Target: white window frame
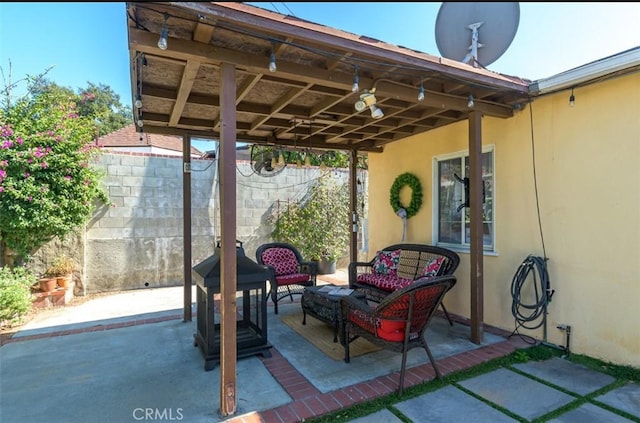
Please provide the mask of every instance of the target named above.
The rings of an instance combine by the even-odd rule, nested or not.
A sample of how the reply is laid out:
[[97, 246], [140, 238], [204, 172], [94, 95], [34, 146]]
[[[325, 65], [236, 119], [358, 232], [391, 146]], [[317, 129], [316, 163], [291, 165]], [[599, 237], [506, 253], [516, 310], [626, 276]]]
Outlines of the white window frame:
[[[436, 156], [433, 157], [432, 173], [433, 171], [432, 208], [432, 224], [433, 244], [461, 252], [470, 252], [470, 244], [465, 242], [462, 233], [460, 235], [461, 239], [461, 243], [455, 243], [439, 242], [440, 234], [440, 215], [440, 195], [439, 166], [439, 162], [454, 159], [461, 159], [464, 167], [464, 160], [469, 157], [469, 150], [455, 152]], [[491, 214], [492, 218], [490, 226], [491, 245], [483, 245], [484, 254], [492, 254], [496, 253], [496, 190], [495, 153], [495, 145], [483, 145], [482, 150], [482, 154], [491, 153], [492, 159], [492, 186], [491, 201], [492, 209]], [[461, 218], [461, 228], [465, 228], [464, 218]], [[464, 209], [460, 212], [464, 217]], [[464, 189], [462, 189], [462, 195], [464, 198]], [[463, 178], [467, 175], [459, 175]], [[464, 201], [463, 197], [460, 201]]]

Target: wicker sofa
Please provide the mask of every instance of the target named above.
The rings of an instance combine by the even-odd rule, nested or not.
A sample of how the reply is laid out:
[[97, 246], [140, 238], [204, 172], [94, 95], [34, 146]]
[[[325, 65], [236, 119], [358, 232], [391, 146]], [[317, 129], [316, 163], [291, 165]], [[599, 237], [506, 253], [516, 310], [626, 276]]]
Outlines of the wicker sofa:
[[[391, 293], [408, 285], [421, 278], [448, 275], [453, 275], [459, 264], [460, 259], [457, 253], [445, 248], [431, 245], [402, 243], [388, 246], [377, 252], [375, 257], [370, 262], [353, 262], [348, 265], [349, 287], [364, 292], [368, 300], [378, 303]], [[452, 321], [443, 305], [441, 306], [448, 320], [452, 325]]]

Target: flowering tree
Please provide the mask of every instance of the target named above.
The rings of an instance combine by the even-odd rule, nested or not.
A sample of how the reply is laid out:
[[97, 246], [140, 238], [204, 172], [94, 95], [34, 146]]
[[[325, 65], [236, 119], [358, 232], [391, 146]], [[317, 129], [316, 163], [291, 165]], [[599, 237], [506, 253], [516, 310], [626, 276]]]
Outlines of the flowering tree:
[[93, 100], [91, 95], [71, 96], [60, 90], [42, 90], [25, 96], [14, 103], [8, 103], [0, 111], [0, 242], [4, 248], [6, 263], [11, 264], [6, 251], [13, 250], [19, 257], [24, 258], [55, 237], [63, 237], [85, 224], [91, 217], [98, 200], [108, 203], [108, 198], [100, 184], [101, 172], [90, 164], [100, 151], [93, 141], [96, 134], [96, 124], [91, 117], [80, 116], [77, 112], [78, 103]]

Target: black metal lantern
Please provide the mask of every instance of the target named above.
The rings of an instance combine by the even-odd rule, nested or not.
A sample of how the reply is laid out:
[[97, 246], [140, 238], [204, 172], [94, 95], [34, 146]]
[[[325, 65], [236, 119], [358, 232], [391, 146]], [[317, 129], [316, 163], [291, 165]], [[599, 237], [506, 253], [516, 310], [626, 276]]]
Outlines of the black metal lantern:
[[[269, 350], [272, 346], [267, 341], [267, 318], [266, 309], [267, 303], [266, 282], [270, 276], [268, 268], [260, 265], [245, 256], [241, 241], [237, 241], [236, 251], [237, 267], [237, 293], [241, 293], [242, 300], [238, 302], [238, 311], [236, 320], [237, 328], [237, 358], [260, 354], [264, 357], [272, 356]], [[220, 244], [218, 243], [213, 255], [193, 267], [192, 275], [196, 281], [197, 289], [197, 331], [194, 337], [194, 346], [200, 346], [205, 359], [205, 371], [212, 370], [220, 360], [220, 313], [213, 295], [220, 293]]]

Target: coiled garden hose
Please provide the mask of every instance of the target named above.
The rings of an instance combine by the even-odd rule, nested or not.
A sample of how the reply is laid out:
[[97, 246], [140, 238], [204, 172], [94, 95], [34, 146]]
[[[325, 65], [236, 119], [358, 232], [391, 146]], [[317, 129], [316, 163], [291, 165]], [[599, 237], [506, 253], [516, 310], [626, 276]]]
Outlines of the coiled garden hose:
[[[520, 327], [527, 329], [537, 329], [545, 323], [547, 305], [550, 303], [554, 292], [550, 287], [550, 283], [546, 263], [547, 259], [545, 258], [529, 255], [521, 264], [514, 275], [511, 286], [512, 306], [512, 313], [516, 321], [515, 334]], [[530, 274], [532, 274], [534, 298], [536, 300], [532, 303], [524, 303], [522, 297], [522, 293]], [[544, 317], [537, 323], [533, 323], [541, 317]]]

